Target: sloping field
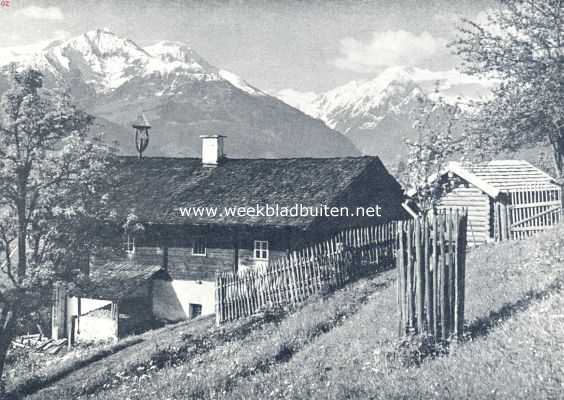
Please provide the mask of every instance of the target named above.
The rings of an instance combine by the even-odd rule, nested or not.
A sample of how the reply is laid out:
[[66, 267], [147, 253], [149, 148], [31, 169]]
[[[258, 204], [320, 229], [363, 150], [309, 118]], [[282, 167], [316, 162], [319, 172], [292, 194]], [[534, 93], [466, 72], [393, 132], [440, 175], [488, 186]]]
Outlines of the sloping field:
[[564, 374], [564, 318], [561, 311], [564, 300], [561, 282], [564, 276], [564, 228], [559, 228], [528, 241], [504, 243], [475, 249], [469, 253], [467, 267], [467, 337], [464, 343], [451, 345], [447, 353], [436, 357], [417, 357], [418, 353], [398, 350], [395, 270], [361, 279], [331, 295], [314, 299], [289, 315], [273, 315], [268, 318], [241, 321], [219, 330], [214, 328], [210, 319], [167, 336], [154, 335], [150, 344], [132, 346], [71, 373], [67, 377], [32, 396], [36, 399], [70, 399], [75, 397], [102, 399], [196, 399], [206, 398], [253, 399], [276, 398], [284, 399], [403, 398], [417, 399], [438, 398], [558, 398], [563, 396], [562, 378]]

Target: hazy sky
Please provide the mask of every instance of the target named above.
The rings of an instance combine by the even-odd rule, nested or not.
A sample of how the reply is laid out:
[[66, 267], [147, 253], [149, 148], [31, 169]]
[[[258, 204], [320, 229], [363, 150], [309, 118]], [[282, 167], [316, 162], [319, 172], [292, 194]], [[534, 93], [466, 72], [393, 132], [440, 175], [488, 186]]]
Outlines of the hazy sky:
[[12, 0], [10, 6], [0, 8], [0, 47], [23, 46], [54, 39], [72, 37], [96, 28], [106, 28], [121, 36], [127, 37], [143, 46], [162, 40], [176, 40], [185, 42], [211, 63], [217, 66], [234, 72], [261, 89], [272, 92], [287, 88], [318, 91], [327, 90], [354, 79], [368, 79], [388, 66], [413, 65], [434, 70], [450, 69], [458, 63], [445, 46], [455, 33], [455, 24], [460, 17], [479, 18], [483, 11], [492, 6], [492, 1], [399, 1], [352, 1], [221, 1], [109, 0], [28, 1]]

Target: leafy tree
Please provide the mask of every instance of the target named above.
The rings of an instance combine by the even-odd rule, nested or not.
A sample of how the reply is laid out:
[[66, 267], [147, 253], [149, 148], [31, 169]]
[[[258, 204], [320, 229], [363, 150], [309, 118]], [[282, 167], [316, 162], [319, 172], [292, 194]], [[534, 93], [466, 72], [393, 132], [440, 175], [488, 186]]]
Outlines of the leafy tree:
[[114, 152], [97, 139], [87, 136], [93, 121], [92, 117], [74, 107], [68, 94], [43, 88], [41, 73], [30, 68], [19, 72], [13, 70], [12, 87], [3, 96], [0, 108], [0, 251], [0, 339], [0, 378], [2, 374], [7, 350], [19, 323], [31, 312], [40, 306], [53, 280], [60, 279], [69, 280], [73, 275], [73, 270], [82, 264], [92, 248], [96, 246], [96, 222], [110, 217], [105, 203], [111, 182]]
[[479, 23], [464, 19], [459, 28], [458, 38], [451, 44], [463, 61], [462, 70], [467, 73], [499, 80], [499, 86], [493, 90], [493, 97], [482, 104], [476, 116], [479, 123], [473, 131], [474, 141], [479, 151], [502, 152], [515, 150], [527, 145], [550, 144], [555, 168], [559, 176], [563, 176], [564, 134], [564, 0], [499, 0], [500, 9], [489, 12], [486, 23]]
[[412, 197], [416, 200], [419, 206], [424, 211], [435, 208], [443, 192], [449, 188], [453, 182], [448, 177], [444, 179], [442, 175], [448, 161], [460, 153], [462, 149], [460, 131], [464, 121], [462, 110], [458, 104], [448, 104], [443, 97], [432, 96], [434, 97], [421, 96], [418, 100], [418, 105], [413, 112], [415, 121], [414, 126], [418, 133], [418, 137], [416, 141], [405, 140], [408, 150], [408, 156], [406, 172], [404, 179]]

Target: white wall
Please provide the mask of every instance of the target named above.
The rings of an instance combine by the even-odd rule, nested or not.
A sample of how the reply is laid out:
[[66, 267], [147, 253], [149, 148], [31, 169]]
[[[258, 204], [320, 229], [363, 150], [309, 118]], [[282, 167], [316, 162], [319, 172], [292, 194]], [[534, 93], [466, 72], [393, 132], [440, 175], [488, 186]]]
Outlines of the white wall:
[[215, 312], [215, 282], [200, 281], [180, 280], [167, 281], [157, 279], [153, 281], [153, 313], [156, 319], [161, 319], [171, 321], [176, 321], [190, 318], [189, 311], [189, 303], [202, 305], [202, 315], [211, 314]]
[[[99, 309], [105, 307], [113, 302], [109, 300], [104, 300], [85, 298], [80, 298], [80, 310], [81, 316], [91, 311]], [[78, 297], [68, 297], [68, 313], [71, 315], [78, 315]]]
[[87, 315], [85, 316], [81, 316], [75, 328], [75, 337], [78, 342], [88, 342], [105, 341], [109, 339], [117, 340], [116, 334], [116, 321], [109, 316], [93, 316]]
[[[110, 311], [102, 310], [95, 312], [98, 310], [112, 303], [112, 301], [95, 299], [83, 298], [80, 299], [80, 317], [78, 314], [78, 298], [68, 296], [67, 301], [68, 313], [67, 318], [71, 318], [78, 315], [75, 324], [75, 338], [77, 342], [82, 342], [99, 341], [111, 339], [117, 340], [115, 336], [116, 330], [116, 321], [112, 320]], [[88, 314], [94, 311], [94, 314]]]

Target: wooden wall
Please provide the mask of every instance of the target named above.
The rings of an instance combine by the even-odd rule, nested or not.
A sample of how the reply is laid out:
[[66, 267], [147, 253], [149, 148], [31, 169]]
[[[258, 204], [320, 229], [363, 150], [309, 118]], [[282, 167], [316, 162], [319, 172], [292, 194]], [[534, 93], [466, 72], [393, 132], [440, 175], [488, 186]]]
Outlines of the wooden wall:
[[464, 182], [442, 197], [439, 208], [466, 208], [468, 212], [467, 239], [469, 243], [473, 243], [477, 244], [485, 242], [492, 236], [491, 219], [491, 200], [489, 196], [476, 187]]
[[290, 240], [290, 233], [280, 232], [274, 234], [258, 233], [246, 233], [235, 241], [232, 235], [226, 234], [222, 238], [218, 234], [198, 235], [206, 237], [206, 255], [192, 255], [192, 237], [186, 235], [167, 241], [169, 247], [162, 247], [155, 243], [151, 243], [147, 241], [139, 243], [136, 247], [133, 257], [129, 258], [124, 251], [109, 248], [91, 259], [95, 266], [100, 267], [109, 262], [123, 262], [129, 260], [137, 264], [150, 266], [161, 265], [167, 270], [172, 279], [179, 280], [202, 281], [214, 281], [217, 272], [234, 272], [235, 254], [235, 244], [237, 240], [237, 253], [238, 261], [236, 269], [260, 266], [266, 262], [254, 260], [254, 240], [268, 240], [270, 259], [286, 255], [288, 248], [299, 246], [294, 240]]

